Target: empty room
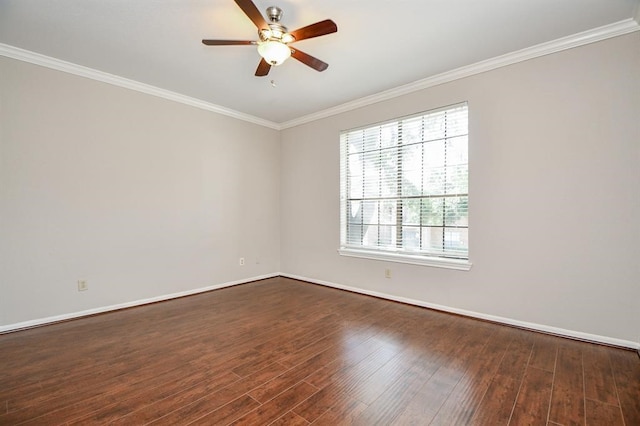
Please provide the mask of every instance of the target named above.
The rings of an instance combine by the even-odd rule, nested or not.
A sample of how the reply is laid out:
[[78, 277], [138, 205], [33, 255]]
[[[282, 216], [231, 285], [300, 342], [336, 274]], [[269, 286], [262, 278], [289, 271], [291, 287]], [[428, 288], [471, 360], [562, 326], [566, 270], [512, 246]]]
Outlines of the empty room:
[[546, 425], [640, 425], [640, 0], [354, 0], [350, 1], [182, 0], [0, 0], [0, 425]]

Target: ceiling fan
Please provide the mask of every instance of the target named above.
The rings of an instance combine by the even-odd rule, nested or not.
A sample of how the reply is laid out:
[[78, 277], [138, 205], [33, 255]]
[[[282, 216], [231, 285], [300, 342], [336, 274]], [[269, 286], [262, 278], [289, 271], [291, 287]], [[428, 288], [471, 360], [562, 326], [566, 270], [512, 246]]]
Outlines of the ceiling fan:
[[337, 32], [337, 25], [331, 20], [325, 20], [288, 32], [287, 28], [281, 24], [282, 10], [274, 6], [267, 8], [266, 12], [269, 22], [265, 20], [259, 10], [251, 0], [234, 0], [236, 3], [258, 28], [259, 41], [227, 40], [217, 40], [203, 39], [202, 43], [206, 45], [218, 46], [241, 45], [257, 45], [258, 52], [262, 58], [255, 72], [255, 76], [267, 76], [272, 66], [281, 65], [285, 60], [291, 56], [306, 65], [318, 71], [327, 70], [328, 64], [295, 48], [289, 46], [291, 43], [332, 33]]

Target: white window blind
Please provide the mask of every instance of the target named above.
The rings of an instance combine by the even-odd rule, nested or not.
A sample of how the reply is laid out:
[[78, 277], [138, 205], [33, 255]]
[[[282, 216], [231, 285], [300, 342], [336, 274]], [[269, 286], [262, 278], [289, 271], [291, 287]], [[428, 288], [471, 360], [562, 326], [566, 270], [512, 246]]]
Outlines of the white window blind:
[[468, 259], [468, 106], [464, 103], [368, 127], [341, 132], [341, 248], [401, 255], [461, 259]]

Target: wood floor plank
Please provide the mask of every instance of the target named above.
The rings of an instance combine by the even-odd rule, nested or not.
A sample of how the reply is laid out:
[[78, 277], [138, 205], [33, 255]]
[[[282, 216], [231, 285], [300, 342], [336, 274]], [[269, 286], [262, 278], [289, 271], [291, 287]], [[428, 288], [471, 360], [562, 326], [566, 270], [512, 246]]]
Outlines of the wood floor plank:
[[416, 425], [429, 424], [436, 415], [442, 405], [461, 378], [463, 373], [454, 368], [444, 366], [440, 366], [416, 393], [412, 399], [405, 405], [392, 424], [397, 425]]
[[559, 337], [542, 334], [533, 335], [534, 340], [534, 344], [529, 365], [532, 367], [551, 372], [555, 371], [555, 366], [558, 346], [561, 339]]
[[[355, 420], [355, 424], [365, 425], [378, 424], [389, 424], [404, 412], [408, 404], [412, 401], [428, 380], [432, 377], [438, 366], [436, 362], [424, 362], [417, 360], [397, 378], [393, 382], [383, 385], [382, 391], [373, 393], [379, 395], [376, 399], [371, 401], [368, 406]], [[377, 381], [373, 380], [370, 388], [366, 384], [359, 391], [373, 389]], [[367, 399], [358, 396], [358, 400]], [[362, 391], [357, 394], [362, 396]], [[371, 394], [371, 392], [366, 392], [366, 394]]]
[[[464, 360], [473, 357], [480, 348], [484, 346], [487, 338], [493, 332], [486, 329], [477, 333], [468, 333], [464, 323], [451, 323], [445, 328], [441, 328], [441, 335], [432, 336], [428, 341], [416, 341], [408, 346], [414, 350], [424, 347], [425, 351], [418, 351], [418, 356], [410, 351], [403, 359], [399, 357], [393, 360], [397, 365], [391, 362], [373, 376], [361, 388], [349, 393], [369, 406], [357, 420], [361, 423], [374, 422], [390, 422], [398, 416], [400, 423], [409, 423], [417, 419], [427, 423], [438, 410], [440, 404], [458, 382], [464, 370]], [[454, 348], [447, 344], [447, 340], [441, 338], [450, 334], [460, 335], [458, 343]], [[424, 404], [423, 399], [433, 391], [433, 385], [439, 389], [439, 397], [430, 400], [430, 404]]]
[[392, 359], [403, 358], [398, 352], [399, 348], [389, 345], [382, 345], [367, 356], [359, 360], [356, 358], [351, 359], [350, 362], [340, 363], [335, 362], [324, 367], [309, 375], [305, 380], [320, 389], [331, 385], [335, 391], [345, 390], [352, 394], [354, 384], [363, 381], [371, 376], [384, 366], [388, 364]]
[[279, 277], [172, 300], [8, 334], [0, 334], [0, 424], [111, 424], [115, 425], [236, 424], [314, 425], [370, 424], [425, 425], [507, 424], [542, 424], [546, 408], [551, 426], [606, 424], [640, 425], [640, 360], [635, 352], [578, 342]]
[[318, 391], [315, 387], [305, 382], [301, 382], [252, 411], [241, 417], [231, 424], [236, 425], [247, 425], [268, 424], [285, 414], [297, 405]]
[[[233, 368], [233, 372], [243, 377], [261, 369], [274, 359], [282, 360], [285, 356], [294, 354], [311, 343], [324, 337], [339, 326], [341, 320], [339, 316], [332, 313], [325, 315], [319, 314], [317, 319], [308, 322], [292, 323], [290, 329], [286, 331], [289, 337], [284, 343], [276, 333], [271, 340], [269, 340], [254, 347], [249, 353], [245, 362]], [[312, 314], [307, 309], [306, 314]]]
[[[457, 344], [453, 346], [448, 341], [437, 338], [433, 339], [433, 346], [429, 345], [428, 350], [430, 365], [426, 363], [421, 365], [424, 370], [421, 374], [424, 383], [407, 402], [402, 404], [402, 409], [398, 408], [397, 416], [393, 423], [398, 425], [411, 424], [428, 424], [432, 422], [453, 390], [464, 376], [468, 366], [465, 362], [480, 355], [496, 330], [490, 327], [486, 327], [486, 324], [475, 333], [469, 333], [468, 324], [460, 323], [454, 325], [445, 332], [444, 337], [450, 334], [459, 336]], [[369, 412], [373, 412], [370, 406]]]
[[529, 366], [526, 371], [512, 414], [509, 423], [511, 425], [546, 425], [548, 420], [549, 408], [553, 378], [553, 373], [545, 370]]
[[514, 338], [501, 362], [495, 375], [473, 417], [472, 422], [480, 424], [507, 424], [516, 401], [533, 348], [533, 336], [519, 332]]
[[[462, 332], [462, 324], [452, 321], [429, 328], [430, 337], [426, 338], [424, 329], [420, 327], [412, 332], [405, 332], [402, 338], [403, 345], [406, 349], [395, 356], [363, 381], [356, 381], [337, 388], [368, 405], [373, 403], [397, 381], [402, 379], [410, 371], [418, 372], [425, 382], [437, 370], [442, 366], [444, 357], [453, 355], [445, 337], [450, 333]], [[460, 353], [460, 348], [468, 344], [468, 351], [473, 353], [472, 335], [463, 334], [456, 353]], [[450, 362], [455, 362], [455, 356]], [[332, 387], [338, 383], [333, 382]]]
[[155, 403], [165, 403], [166, 399], [184, 390], [185, 386], [189, 389], [203, 387], [210, 391], [214, 391], [238, 380], [238, 376], [229, 372], [220, 376], [208, 378], [202, 377], [196, 381], [186, 378], [171, 383], [167, 383], [157, 387], [141, 388], [136, 392], [132, 392], [120, 394], [117, 399], [99, 397], [91, 400], [86, 400], [36, 418], [23, 424], [41, 425], [46, 424], [57, 424], [65, 422], [69, 425], [76, 424], [103, 424], [115, 422], [121, 418]]
[[125, 377], [115, 382], [109, 382], [109, 386], [106, 390], [102, 389], [94, 389], [83, 393], [81, 387], [73, 392], [65, 393], [47, 400], [46, 403], [30, 404], [25, 408], [8, 412], [7, 421], [23, 421], [35, 419], [50, 414], [56, 415], [70, 411], [71, 407], [77, 408], [80, 403], [89, 409], [110, 404], [121, 398], [126, 399], [133, 396], [149, 387], [154, 388], [180, 379], [186, 374], [178, 368], [174, 368], [166, 372], [150, 375], [145, 379], [135, 376]]
[[164, 424], [177, 424], [184, 423], [185, 419], [195, 420], [235, 400], [254, 388], [268, 381], [281, 372], [285, 368], [275, 363], [262, 370], [239, 380], [219, 390], [213, 390], [195, 395], [190, 393], [186, 395], [175, 395], [170, 403], [162, 402], [133, 413], [133, 415], [125, 417], [123, 424], [139, 424], [150, 420]]
[[312, 424], [315, 426], [327, 426], [350, 425], [355, 424], [356, 420], [367, 407], [364, 403], [344, 395], [344, 397], [338, 401], [315, 420]]
[[345, 348], [337, 346], [332, 347], [299, 365], [295, 366], [278, 377], [250, 392], [250, 395], [259, 402], [265, 402], [275, 397], [297, 383], [305, 379], [312, 374], [316, 375], [316, 380], [322, 380], [317, 378], [328, 376], [340, 370], [356, 364], [379, 350], [383, 350], [387, 344], [383, 341], [375, 338], [371, 338], [361, 343], [349, 348], [348, 357], [345, 357]]
[[640, 425], [640, 364], [638, 354], [630, 351], [613, 349], [608, 351], [613, 371], [624, 420], [627, 426], [632, 425]]
[[184, 424], [198, 419], [234, 401], [244, 395], [227, 388], [207, 394], [192, 402], [191, 400], [181, 400], [182, 404], [176, 409], [163, 416], [158, 416], [158, 413], [154, 413], [154, 419], [148, 424]]
[[586, 399], [585, 410], [585, 416], [587, 420], [587, 425], [594, 425], [621, 426], [625, 425], [620, 407], [616, 405], [607, 404], [600, 401], [595, 401], [590, 399]]
[[120, 425], [147, 424], [162, 418], [171, 413], [202, 399], [218, 391], [218, 388], [210, 388], [206, 386], [194, 386], [194, 387], [182, 390], [158, 401], [154, 401], [113, 421], [111, 425]]
[[[416, 373], [411, 370], [429, 371], [429, 376], [437, 369], [438, 363], [431, 360], [421, 358], [419, 353], [410, 350], [406, 350], [387, 359], [377, 359], [382, 362], [377, 366], [371, 365], [369, 369], [364, 368], [360, 368], [349, 373], [346, 380], [340, 377], [334, 378], [331, 384], [332, 386], [342, 390], [353, 398], [357, 399], [368, 405], [372, 404], [376, 400], [380, 397], [382, 393], [387, 391], [392, 387], [395, 382], [400, 381], [407, 377], [407, 374]], [[415, 364], [419, 364], [421, 368], [417, 369]]]
[[515, 335], [522, 331], [508, 327], [502, 327], [496, 331], [479, 354], [469, 361], [469, 366], [441, 407], [432, 421], [433, 425], [446, 425], [469, 424], [469, 423], [492, 381], [505, 354]]
[[275, 397], [303, 380], [312, 372], [324, 366], [324, 365], [332, 362], [340, 355], [341, 351], [337, 349], [333, 350], [329, 349], [315, 356], [301, 364], [286, 371], [267, 382], [253, 389], [249, 393], [253, 398], [260, 402], [265, 402]]
[[[108, 374], [101, 372], [90, 375], [82, 374], [79, 378], [74, 375], [74, 369], [70, 369], [68, 378], [56, 377], [56, 383], [49, 384], [43, 384], [41, 388], [35, 391], [24, 393], [19, 389], [9, 401], [9, 412], [19, 411], [32, 407], [44, 406], [44, 404], [62, 407], [93, 396], [103, 396], [105, 388], [116, 387], [126, 383], [132, 384], [145, 379], [151, 371], [156, 375], [169, 373], [172, 369], [174, 373], [178, 368], [175, 363], [171, 363], [171, 359], [154, 358], [151, 353], [148, 364], [141, 368], [136, 369], [131, 366], [123, 370], [115, 370]], [[67, 390], [62, 394], [58, 393], [61, 388]]]
[[299, 404], [292, 410], [298, 415], [310, 423], [314, 422], [326, 412], [334, 407], [339, 405], [346, 400], [353, 400], [347, 394], [336, 390], [329, 386], [320, 390], [312, 396]]
[[604, 347], [592, 345], [587, 347], [583, 350], [584, 376], [585, 397], [592, 400], [601, 402], [612, 405], [619, 406], [618, 396], [611, 366], [607, 351]]
[[[334, 346], [342, 345], [344, 337], [341, 331], [340, 327], [334, 332], [311, 343], [301, 348], [297, 352], [279, 357], [278, 362], [289, 367], [293, 367], [321, 353]], [[355, 337], [348, 337], [347, 340], [353, 344], [356, 344], [363, 341], [361, 334], [356, 332]]]
[[227, 425], [248, 413], [259, 407], [259, 403], [249, 396], [245, 394], [215, 410], [193, 421], [191, 421], [187, 418], [180, 421], [180, 423], [172, 423], [172, 419], [166, 424], [182, 424], [208, 426], [211, 425]]
[[269, 425], [272, 426], [303, 426], [310, 425], [308, 421], [291, 411], [286, 413], [286, 414]]
[[[385, 385], [397, 379], [388, 376], [384, 373], [390, 369], [398, 369], [404, 373], [411, 365], [400, 366], [405, 363], [414, 360], [418, 357], [409, 351], [399, 354], [396, 349], [385, 346], [360, 362], [326, 375], [322, 370], [320, 376], [312, 374], [306, 379], [322, 390], [297, 406], [294, 411], [310, 422], [313, 422], [347, 395], [357, 399], [365, 390], [371, 390], [377, 394], [384, 391]], [[389, 379], [382, 384], [380, 378], [383, 376]], [[386, 367], [381, 376], [377, 374]]]
[[572, 342], [566, 341], [559, 348], [552, 392], [549, 420], [564, 425], [585, 425], [585, 414], [584, 379], [582, 353], [583, 346], [578, 342]]

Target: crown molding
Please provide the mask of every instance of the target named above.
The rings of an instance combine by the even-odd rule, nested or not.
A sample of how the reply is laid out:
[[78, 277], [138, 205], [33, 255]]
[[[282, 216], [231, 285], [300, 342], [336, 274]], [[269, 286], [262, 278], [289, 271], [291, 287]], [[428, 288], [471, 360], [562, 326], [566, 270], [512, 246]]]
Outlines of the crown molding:
[[331, 108], [281, 123], [280, 128], [285, 129], [297, 126], [387, 100], [431, 87], [492, 70], [550, 54], [638, 31], [640, 27], [640, 4], [636, 10], [635, 19], [628, 19], [562, 38], [530, 47], [449, 71], [388, 90]]
[[342, 104], [337, 106], [281, 123], [277, 123], [174, 92], [47, 56], [12, 46], [0, 43], [0, 55], [56, 70], [95, 80], [181, 103], [276, 130], [283, 130], [401, 96], [428, 88], [531, 59], [615, 37], [640, 30], [640, 2], [638, 2], [632, 18], [520, 50], [462, 67]]
[[12, 46], [0, 43], [0, 55], [52, 69], [140, 92], [191, 106], [273, 129], [280, 130], [280, 124], [250, 115], [194, 98], [122, 77], [47, 56]]

